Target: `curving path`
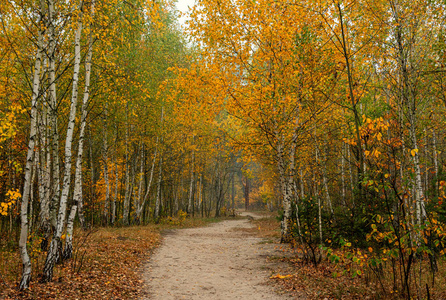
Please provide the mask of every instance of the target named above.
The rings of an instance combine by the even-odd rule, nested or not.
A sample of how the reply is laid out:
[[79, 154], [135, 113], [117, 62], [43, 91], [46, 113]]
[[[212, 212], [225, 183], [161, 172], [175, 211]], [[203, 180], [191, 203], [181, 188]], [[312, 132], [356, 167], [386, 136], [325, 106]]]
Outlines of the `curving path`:
[[[164, 236], [163, 244], [153, 254], [145, 275], [145, 279], [148, 285], [148, 299], [236, 299], [285, 299], [286, 296], [276, 294], [271, 286], [265, 285], [270, 274], [266, 257], [277, 253], [273, 244], [261, 244], [262, 239], [255, 237], [243, 230], [253, 226], [247, 219], [242, 220], [230, 220], [217, 223], [207, 227], [176, 230]], [[255, 218], [255, 214], [247, 213]]]

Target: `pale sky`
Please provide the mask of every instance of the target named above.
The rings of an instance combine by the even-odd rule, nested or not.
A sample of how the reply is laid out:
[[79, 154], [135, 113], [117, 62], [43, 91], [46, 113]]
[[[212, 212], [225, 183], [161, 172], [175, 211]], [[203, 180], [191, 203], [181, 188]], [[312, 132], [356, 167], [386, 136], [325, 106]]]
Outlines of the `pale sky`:
[[[177, 3], [177, 9], [182, 12], [184, 13], [188, 11], [188, 6], [191, 7], [194, 5], [195, 0], [178, 0]], [[183, 25], [186, 19], [185, 17], [181, 17], [179, 20], [179, 23]]]

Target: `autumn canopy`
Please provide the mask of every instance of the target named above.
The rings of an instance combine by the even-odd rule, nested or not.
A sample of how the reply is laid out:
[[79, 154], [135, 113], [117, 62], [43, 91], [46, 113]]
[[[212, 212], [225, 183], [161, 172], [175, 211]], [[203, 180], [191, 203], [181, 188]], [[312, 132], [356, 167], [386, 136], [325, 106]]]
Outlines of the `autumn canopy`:
[[[370, 257], [362, 257], [362, 267], [378, 268], [390, 260], [399, 266], [399, 289], [405, 296], [415, 292], [413, 283], [428, 275], [414, 274], [414, 259], [429, 261], [435, 274], [438, 259], [444, 256], [446, 239], [445, 146], [446, 80], [445, 3], [437, 0], [311, 0], [289, 1], [257, 0], [197, 0], [184, 25], [179, 25], [174, 1], [117, 0], [8, 0], [0, 4], [0, 237], [16, 236], [23, 267], [20, 288], [27, 289], [34, 271], [40, 273], [42, 282], [52, 281], [55, 264], [73, 257], [74, 227], [119, 226], [150, 223], [177, 216], [225, 216], [237, 208], [279, 210], [282, 243], [300, 244], [314, 263], [322, 256], [337, 260], [354, 258], [333, 257], [332, 247], [355, 253], [355, 249], [369, 249]], [[34, 270], [32, 253], [36, 248], [45, 251], [46, 258], [41, 270]]]

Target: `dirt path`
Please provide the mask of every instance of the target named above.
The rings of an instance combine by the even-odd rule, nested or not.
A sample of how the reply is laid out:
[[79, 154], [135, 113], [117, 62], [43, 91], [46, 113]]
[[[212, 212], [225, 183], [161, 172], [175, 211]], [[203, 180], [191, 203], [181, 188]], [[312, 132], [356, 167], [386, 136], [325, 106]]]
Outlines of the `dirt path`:
[[[165, 236], [162, 246], [156, 251], [152, 257], [145, 275], [145, 279], [148, 284], [149, 299], [280, 299], [286, 299], [286, 296], [276, 294], [271, 286], [265, 285], [270, 273], [266, 256], [276, 255], [277, 251], [273, 244], [262, 244], [262, 239], [255, 237], [243, 230], [253, 226], [247, 219], [223, 221], [207, 227], [177, 230]], [[255, 217], [253, 213], [248, 214]]]

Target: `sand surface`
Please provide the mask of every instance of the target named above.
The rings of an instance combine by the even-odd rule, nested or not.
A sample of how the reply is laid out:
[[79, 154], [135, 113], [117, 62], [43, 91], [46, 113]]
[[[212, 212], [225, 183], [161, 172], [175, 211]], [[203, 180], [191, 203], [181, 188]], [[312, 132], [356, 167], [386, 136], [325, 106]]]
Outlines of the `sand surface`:
[[[267, 257], [280, 254], [277, 245], [264, 243], [261, 239], [244, 230], [253, 226], [248, 219], [236, 219], [213, 224], [207, 227], [175, 230], [165, 234], [162, 244], [154, 253], [145, 273], [145, 280], [147, 284], [147, 299], [270, 299], [290, 299], [284, 295], [277, 294], [272, 286], [266, 284], [271, 271]], [[241, 213], [256, 217], [260, 217], [252, 213]]]

